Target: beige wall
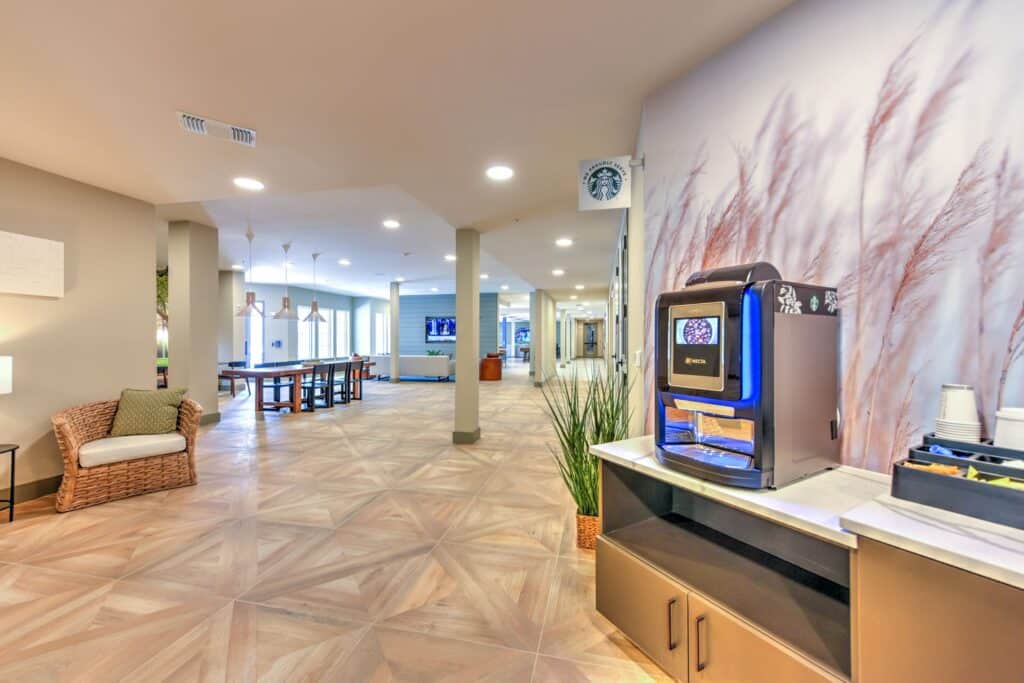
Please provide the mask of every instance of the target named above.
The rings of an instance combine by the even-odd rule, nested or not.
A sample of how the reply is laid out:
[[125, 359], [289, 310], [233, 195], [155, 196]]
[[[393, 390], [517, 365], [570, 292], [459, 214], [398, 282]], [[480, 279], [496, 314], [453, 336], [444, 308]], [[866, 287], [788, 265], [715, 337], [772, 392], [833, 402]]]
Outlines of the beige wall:
[[[49, 420], [52, 413], [79, 403], [117, 397], [124, 387], [155, 388], [155, 231], [157, 219], [152, 205], [0, 159], [0, 229], [65, 242], [65, 297], [58, 299], [0, 294], [0, 355], [14, 356], [14, 394], [0, 396], [0, 441], [20, 443], [17, 465], [17, 485], [60, 475], [62, 466]], [[8, 458], [0, 458], [0, 490], [7, 488]]]

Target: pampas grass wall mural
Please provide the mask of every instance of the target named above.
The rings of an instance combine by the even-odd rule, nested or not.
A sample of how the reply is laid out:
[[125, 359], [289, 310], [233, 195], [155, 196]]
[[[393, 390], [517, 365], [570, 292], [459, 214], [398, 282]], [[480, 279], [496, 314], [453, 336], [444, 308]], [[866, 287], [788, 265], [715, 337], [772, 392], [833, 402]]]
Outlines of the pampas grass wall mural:
[[[802, 2], [695, 72], [651, 98], [645, 108], [640, 150], [646, 156], [647, 298], [682, 287], [689, 273], [714, 266], [758, 260], [772, 261], [786, 278], [840, 287], [842, 335], [843, 462], [886, 472], [921, 432], [932, 431], [940, 384], [959, 381], [976, 386], [987, 430], [1000, 405], [1024, 405], [1024, 93], [1018, 68], [1024, 54], [1013, 26], [1024, 26], [1024, 5], [1012, 2], [965, 2], [838, 3]], [[648, 308], [646, 386], [651, 410], [653, 322]]]

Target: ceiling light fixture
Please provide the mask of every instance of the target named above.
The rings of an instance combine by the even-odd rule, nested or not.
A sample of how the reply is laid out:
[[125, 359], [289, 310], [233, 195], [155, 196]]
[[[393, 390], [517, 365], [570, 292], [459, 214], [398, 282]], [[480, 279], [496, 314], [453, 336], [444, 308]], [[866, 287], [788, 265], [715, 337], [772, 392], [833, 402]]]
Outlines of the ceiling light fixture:
[[431, 287], [430, 291], [433, 292], [437, 292], [440, 290], [436, 287]]
[[480, 279], [482, 280], [486, 280], [489, 279], [489, 274], [485, 273], [481, 273], [480, 275]]
[[401, 283], [405, 281], [405, 278], [401, 276], [397, 276], [395, 279], [396, 282]]
[[506, 291], [509, 289], [509, 285], [505, 284], [504, 284], [500, 286], [500, 289]]
[[256, 192], [257, 191], [262, 191], [265, 187], [264, 183], [256, 179], [245, 177], [237, 177], [233, 179], [234, 186], [244, 190]]
[[401, 225], [400, 221], [393, 219], [386, 219], [382, 221], [382, 226], [387, 229], [398, 229]]
[[504, 165], [494, 165], [487, 168], [486, 173], [487, 177], [496, 181], [506, 181], [512, 178], [515, 174], [514, 170], [508, 166]]
[[[317, 263], [320, 253], [312, 253], [313, 265], [313, 299], [310, 308], [310, 312], [303, 321], [313, 323], [327, 322], [319, 311], [319, 307], [317, 295], [317, 280], [316, 275]], [[317, 351], [317, 358], [319, 358], [319, 348]]]
[[241, 271], [245, 269], [244, 265], [240, 264], [232, 264], [231, 267], [232, 270]]
[[348, 266], [352, 265], [350, 260], [346, 258], [341, 258], [343, 259], [339, 259], [337, 263], [342, 266]]
[[552, 275], [557, 277], [561, 277], [565, 274], [564, 270], [560, 268], [556, 268], [551, 271]]
[[585, 288], [583, 284], [576, 284], [575, 287], [576, 290], [582, 290]]
[[570, 298], [571, 300], [575, 300], [579, 298], [578, 297], [577, 295], [571, 295]]
[[263, 313], [256, 305], [256, 293], [251, 289], [252, 279], [252, 246], [254, 235], [251, 226], [251, 206], [250, 212], [247, 218], [247, 229], [246, 236], [249, 247], [249, 258], [248, 262], [249, 270], [245, 278], [250, 286], [245, 293], [244, 303], [237, 309], [236, 314], [237, 317], [249, 318], [254, 313], [262, 317]]
[[445, 261], [450, 262], [455, 262], [457, 259], [456, 255], [452, 254], [445, 254], [444, 259]]
[[558, 247], [562, 247], [564, 248], [572, 246], [574, 242], [571, 238], [563, 237], [556, 240], [555, 243]]
[[285, 255], [284, 271], [285, 275], [285, 294], [282, 298], [282, 308], [272, 317], [275, 319], [294, 320], [298, 320], [297, 312], [291, 306], [288, 283], [288, 269], [290, 264], [288, 261], [288, 253], [291, 246], [291, 241], [282, 245]]

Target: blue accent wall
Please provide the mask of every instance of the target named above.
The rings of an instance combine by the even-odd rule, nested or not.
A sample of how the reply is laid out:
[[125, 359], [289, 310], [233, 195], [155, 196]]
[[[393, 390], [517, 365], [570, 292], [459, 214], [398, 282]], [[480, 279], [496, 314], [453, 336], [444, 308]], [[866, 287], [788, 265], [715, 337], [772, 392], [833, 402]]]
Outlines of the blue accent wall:
[[[438, 294], [436, 295], [408, 295], [399, 297], [399, 328], [400, 354], [417, 355], [425, 355], [428, 350], [436, 350], [454, 357], [456, 344], [452, 342], [426, 344], [425, 339], [425, 319], [429, 317], [456, 316], [455, 294]], [[498, 295], [494, 293], [482, 293], [480, 297], [480, 355], [497, 351], [498, 343]], [[460, 321], [456, 320], [456, 333], [460, 333]]]

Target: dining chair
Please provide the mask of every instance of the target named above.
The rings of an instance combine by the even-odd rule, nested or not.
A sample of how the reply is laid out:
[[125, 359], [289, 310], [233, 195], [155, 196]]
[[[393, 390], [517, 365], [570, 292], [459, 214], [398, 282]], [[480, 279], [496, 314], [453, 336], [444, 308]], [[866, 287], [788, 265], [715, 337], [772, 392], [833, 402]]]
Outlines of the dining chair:
[[358, 400], [362, 400], [363, 384], [363, 369], [364, 359], [360, 359], [351, 361], [351, 394], [350, 399]]
[[349, 360], [332, 363], [334, 372], [332, 380], [331, 392], [330, 393], [332, 404], [336, 401], [346, 404], [350, 402], [350, 386], [352, 378], [352, 364]]
[[308, 380], [304, 379], [301, 383], [302, 395], [301, 404], [308, 406], [308, 411], [313, 411], [318, 405], [318, 400], [322, 401], [321, 407], [331, 407], [333, 404], [331, 400], [331, 392], [333, 387], [334, 371], [333, 364], [317, 364], [312, 367], [312, 375]]

